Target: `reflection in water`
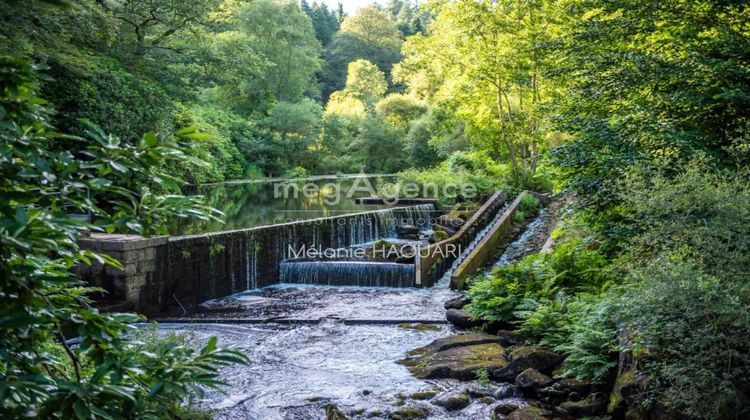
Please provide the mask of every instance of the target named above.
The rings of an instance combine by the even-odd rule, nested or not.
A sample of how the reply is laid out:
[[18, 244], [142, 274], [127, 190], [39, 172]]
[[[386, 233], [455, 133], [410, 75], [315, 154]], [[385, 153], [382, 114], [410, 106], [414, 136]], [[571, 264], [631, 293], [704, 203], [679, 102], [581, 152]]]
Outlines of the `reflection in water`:
[[225, 215], [225, 224], [211, 221], [179, 220], [174, 222], [169, 232], [173, 235], [183, 235], [246, 228], [292, 221], [326, 217], [378, 209], [386, 207], [381, 205], [359, 205], [354, 202], [355, 198], [370, 196], [365, 179], [374, 190], [382, 182], [381, 178], [344, 178], [321, 180], [293, 184], [277, 182], [266, 182], [239, 184], [227, 184], [200, 186], [188, 194], [205, 195], [207, 204], [222, 211]]

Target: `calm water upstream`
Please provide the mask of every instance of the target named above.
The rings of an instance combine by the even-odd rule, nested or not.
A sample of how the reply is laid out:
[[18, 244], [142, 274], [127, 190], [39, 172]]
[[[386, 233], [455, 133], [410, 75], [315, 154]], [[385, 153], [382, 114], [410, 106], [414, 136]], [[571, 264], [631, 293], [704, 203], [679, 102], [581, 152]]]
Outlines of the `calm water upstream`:
[[320, 179], [293, 183], [280, 181], [217, 184], [195, 187], [189, 194], [205, 196], [207, 203], [225, 214], [225, 223], [197, 221], [175, 221], [170, 231], [171, 235], [180, 235], [247, 228], [298, 220], [303, 220], [373, 210], [387, 207], [376, 205], [357, 205], [353, 199], [372, 195], [371, 186], [373, 190], [385, 179], [381, 177], [359, 177], [357, 178], [342, 178]]

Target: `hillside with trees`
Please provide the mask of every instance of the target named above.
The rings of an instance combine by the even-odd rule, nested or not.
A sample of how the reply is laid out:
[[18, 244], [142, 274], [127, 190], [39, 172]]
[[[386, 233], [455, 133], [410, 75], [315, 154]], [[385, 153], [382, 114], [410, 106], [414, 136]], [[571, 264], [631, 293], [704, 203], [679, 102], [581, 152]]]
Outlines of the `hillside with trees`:
[[[612, 413], [652, 418], [742, 419], [750, 416], [750, 14], [748, 3], [731, 1], [512, 0], [392, 0], [348, 14], [319, 2], [288, 0], [75, 0], [63, 1], [3, 1], [0, 10], [0, 268], [0, 416], [10, 418], [192, 418], [183, 401], [200, 387], [219, 387], [218, 369], [229, 363], [249, 363], [242, 353], [210, 344], [196, 351], [177, 337], [140, 339], [127, 333], [135, 315], [101, 313], [91, 305], [91, 291], [70, 272], [76, 264], [103, 257], [78, 249], [77, 238], [93, 231], [154, 235], [166, 233], [169, 218], [221, 218], [196, 196], [185, 196], [189, 184], [270, 177], [367, 172], [400, 174], [399, 183], [472, 183], [484, 195], [500, 189], [514, 195], [525, 189], [564, 195], [568, 202], [554, 235], [555, 248], [473, 279], [468, 286], [469, 310], [478, 321], [508, 323], [528, 342], [551, 348], [565, 355], [563, 375], [614, 386], [624, 380], [620, 356], [628, 353], [638, 380], [626, 403], [612, 401]], [[64, 341], [71, 333], [82, 339], [74, 350]], [[72, 219], [69, 214], [90, 214], [91, 223]]]

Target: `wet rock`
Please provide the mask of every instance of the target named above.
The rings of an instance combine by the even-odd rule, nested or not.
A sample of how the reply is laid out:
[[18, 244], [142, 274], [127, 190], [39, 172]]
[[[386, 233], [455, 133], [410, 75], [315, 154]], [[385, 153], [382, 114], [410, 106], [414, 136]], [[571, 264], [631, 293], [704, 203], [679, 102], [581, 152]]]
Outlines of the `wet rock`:
[[456, 347], [470, 346], [474, 345], [492, 343], [500, 344], [500, 339], [495, 336], [483, 333], [469, 332], [438, 339], [427, 345], [418, 349], [410, 350], [407, 354], [411, 356], [417, 356], [434, 353]]
[[397, 236], [401, 239], [413, 241], [418, 241], [420, 240], [420, 236], [417, 234], [401, 234]]
[[546, 420], [551, 413], [545, 410], [535, 407], [524, 407], [515, 410], [505, 417], [508, 420]]
[[516, 377], [516, 382], [521, 389], [528, 391], [534, 391], [552, 384], [553, 380], [549, 376], [545, 375], [533, 368], [527, 368]]
[[328, 404], [325, 408], [326, 416], [326, 420], [348, 420], [349, 418], [341, 411], [337, 405], [333, 404]]
[[467, 298], [463, 296], [459, 296], [459, 297], [454, 298], [447, 301], [444, 304], [445, 309], [461, 309], [471, 301]]
[[487, 405], [492, 404], [495, 402], [495, 399], [491, 397], [487, 396], [488, 397], [483, 397], [479, 399], [480, 402]]
[[494, 414], [499, 415], [506, 416], [514, 411], [519, 409], [519, 404], [512, 402], [504, 402], [506, 403], [501, 403], [494, 408]]
[[414, 400], [425, 400], [430, 399], [437, 395], [436, 391], [429, 390], [431, 391], [419, 391], [409, 395], [410, 398]]
[[417, 235], [419, 234], [419, 230], [416, 226], [408, 224], [401, 224], [396, 227], [397, 234], [400, 238], [403, 235], [413, 235], [411, 234]]
[[474, 320], [469, 312], [462, 309], [448, 309], [446, 312], [446, 319], [460, 329], [468, 329], [480, 326], [483, 322], [476, 320]]
[[393, 420], [406, 420], [423, 419], [428, 417], [429, 413], [425, 409], [421, 408], [405, 408], [392, 413], [391, 412], [390, 418]]
[[473, 384], [463, 389], [465, 390], [463, 391], [473, 398], [477, 398], [490, 397], [494, 395], [493, 390], [486, 386], [479, 385]]
[[476, 379], [477, 371], [484, 369], [491, 371], [504, 367], [507, 363], [502, 346], [497, 343], [498, 337], [481, 333], [466, 333], [436, 340], [426, 346], [409, 351], [405, 359], [398, 361], [398, 363], [407, 366], [414, 375], [420, 378], [451, 378], [463, 380], [469, 380]]
[[537, 346], [520, 346], [512, 350], [508, 356], [509, 364], [505, 367], [492, 372], [493, 378], [502, 381], [514, 381], [517, 376], [523, 371], [528, 368], [533, 368], [543, 373], [548, 374], [563, 360], [562, 356], [550, 351]]
[[431, 400], [432, 403], [442, 407], [449, 411], [459, 410], [468, 406], [470, 402], [470, 398], [467, 393], [461, 392], [450, 391], [437, 396]]
[[515, 385], [504, 383], [505, 384], [500, 384], [497, 388], [494, 393], [494, 398], [499, 400], [511, 398], [519, 398], [523, 396], [519, 389]]
[[396, 325], [398, 328], [417, 331], [441, 331], [441, 326], [433, 324], [415, 323], [401, 323]]
[[592, 384], [588, 381], [573, 379], [562, 379], [553, 385], [553, 388], [571, 396], [576, 393], [579, 397], [579, 398], [588, 394]]
[[524, 343], [524, 339], [519, 335], [509, 330], [499, 330], [496, 334], [501, 340], [500, 344], [506, 347], [522, 345]]
[[607, 400], [603, 398], [590, 398], [580, 401], [566, 401], [559, 405], [559, 407], [569, 414], [577, 417], [586, 416], [596, 416], [605, 414], [607, 407]]
[[483, 344], [451, 348], [424, 356], [417, 361], [409, 359], [410, 370], [416, 377], [428, 379], [449, 378], [464, 380], [476, 379], [478, 371], [482, 369], [496, 369], [507, 364], [502, 347], [494, 343]]

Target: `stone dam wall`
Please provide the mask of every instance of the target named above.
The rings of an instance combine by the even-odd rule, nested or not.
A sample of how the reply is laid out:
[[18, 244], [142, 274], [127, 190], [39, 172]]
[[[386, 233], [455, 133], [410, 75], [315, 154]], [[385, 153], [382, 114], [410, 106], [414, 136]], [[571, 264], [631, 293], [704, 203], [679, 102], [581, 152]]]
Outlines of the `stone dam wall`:
[[506, 204], [506, 193], [499, 191], [492, 195], [474, 215], [462, 225], [460, 229], [452, 236], [421, 250], [416, 259], [416, 275], [415, 284], [419, 286], [432, 286], [449, 270], [454, 262], [460, 257], [460, 253], [471, 243], [475, 236], [493, 220], [497, 213]]
[[301, 256], [297, 252], [312, 249], [340, 249], [385, 238], [396, 238], [396, 226], [404, 223], [418, 225], [429, 224], [435, 208], [432, 203], [413, 206], [401, 207], [245, 229], [177, 237], [147, 238], [131, 235], [94, 235], [80, 242], [82, 248], [108, 253], [123, 263], [123, 270], [95, 263], [91, 266], [81, 266], [76, 269], [80, 277], [110, 292], [109, 299], [126, 301], [132, 309], [147, 315], [158, 314], [171, 306], [180, 305], [190, 307], [207, 300], [279, 283], [281, 261]]

